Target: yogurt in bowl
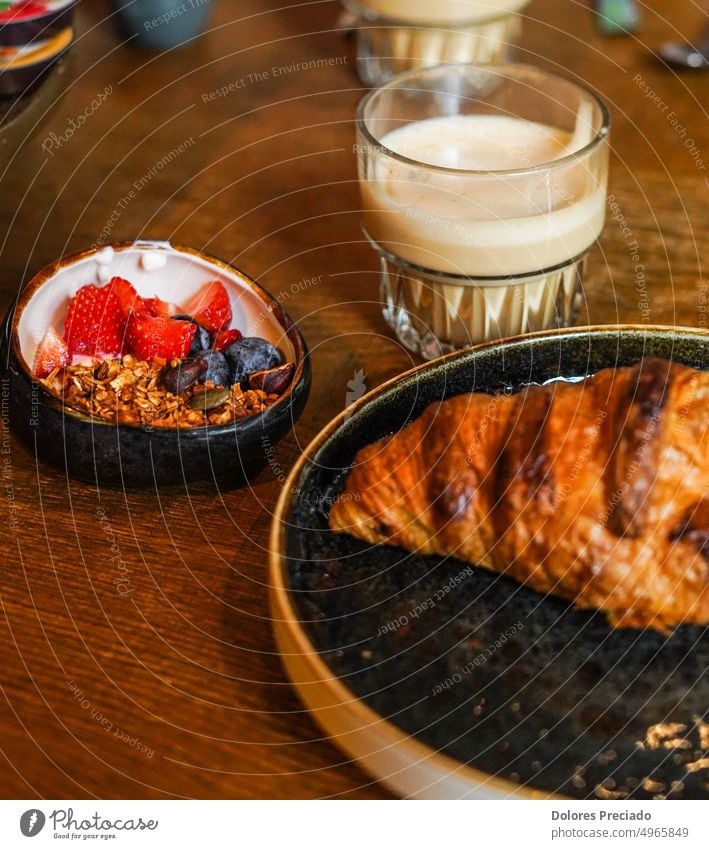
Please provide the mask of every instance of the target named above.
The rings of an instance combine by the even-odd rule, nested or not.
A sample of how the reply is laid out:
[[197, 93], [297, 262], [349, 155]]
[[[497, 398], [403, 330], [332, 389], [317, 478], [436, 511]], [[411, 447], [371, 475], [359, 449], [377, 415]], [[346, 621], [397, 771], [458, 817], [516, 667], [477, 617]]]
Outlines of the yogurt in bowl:
[[[311, 377], [304, 339], [278, 303], [255, 282], [230, 265], [194, 249], [147, 241], [96, 248], [58, 260], [33, 278], [6, 319], [2, 342], [3, 366], [12, 400], [11, 426], [22, 436], [36, 442], [41, 456], [80, 478], [135, 485], [206, 479], [238, 483], [266, 461], [266, 451], [289, 428], [304, 406]], [[113, 319], [113, 301], [99, 299], [115, 287], [119, 280], [133, 292], [122, 333], [107, 332]], [[214, 291], [224, 294], [215, 314], [211, 296]], [[85, 329], [100, 326], [100, 344]], [[166, 338], [184, 345], [180, 350], [164, 346]], [[217, 341], [226, 333], [226, 346], [219, 351]], [[91, 312], [94, 303], [83, 296], [98, 298], [98, 311]], [[259, 359], [263, 349], [271, 353], [272, 359]], [[188, 304], [194, 315], [179, 313]]]

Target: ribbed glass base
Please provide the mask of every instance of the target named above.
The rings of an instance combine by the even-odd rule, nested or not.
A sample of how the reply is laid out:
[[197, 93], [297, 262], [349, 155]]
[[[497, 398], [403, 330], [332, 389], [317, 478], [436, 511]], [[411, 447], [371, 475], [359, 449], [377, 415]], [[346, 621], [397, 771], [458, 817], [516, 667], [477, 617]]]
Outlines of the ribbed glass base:
[[426, 359], [431, 359], [453, 350], [474, 344], [529, 332], [567, 326], [574, 321], [580, 298], [585, 257], [579, 258], [562, 267], [519, 278], [489, 279], [479, 280], [445, 276], [432, 271], [430, 275], [404, 262], [398, 263], [389, 255], [380, 255], [380, 280], [384, 317], [405, 347]]
[[507, 14], [489, 21], [461, 27], [454, 26], [435, 28], [420, 26], [400, 26], [384, 21], [379, 25], [374, 21], [360, 17], [357, 21], [357, 73], [363, 84], [372, 87], [380, 86], [397, 74], [408, 70], [434, 66], [445, 63], [483, 64], [505, 62], [510, 58], [511, 48], [518, 38], [521, 30], [521, 20], [519, 14]]

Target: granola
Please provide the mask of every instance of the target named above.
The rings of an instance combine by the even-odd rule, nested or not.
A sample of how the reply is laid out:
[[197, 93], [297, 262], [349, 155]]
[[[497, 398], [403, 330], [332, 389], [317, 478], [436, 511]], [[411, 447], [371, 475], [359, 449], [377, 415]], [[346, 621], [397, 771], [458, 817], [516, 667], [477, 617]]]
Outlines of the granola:
[[172, 394], [161, 384], [161, 375], [167, 366], [174, 368], [181, 363], [177, 358], [169, 361], [156, 357], [150, 361], [140, 360], [129, 354], [119, 358], [93, 361], [90, 365], [72, 365], [65, 369], [57, 369], [43, 381], [50, 390], [59, 395], [68, 407], [106, 421], [122, 424], [172, 428], [191, 428], [209, 425], [224, 425], [264, 411], [274, 404], [281, 396], [256, 389], [243, 389], [238, 383], [223, 390], [223, 395], [217, 396], [221, 403], [213, 408], [208, 404], [200, 403], [207, 393], [219, 388], [211, 381], [194, 384], [181, 394]]

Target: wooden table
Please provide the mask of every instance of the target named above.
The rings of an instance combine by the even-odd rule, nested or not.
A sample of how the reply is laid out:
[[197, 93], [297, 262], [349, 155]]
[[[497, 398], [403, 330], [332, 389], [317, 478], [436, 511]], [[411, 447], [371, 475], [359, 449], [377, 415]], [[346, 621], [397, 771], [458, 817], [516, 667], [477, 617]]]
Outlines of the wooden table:
[[[388, 795], [319, 732], [287, 682], [272, 640], [267, 603], [267, 543], [271, 512], [280, 487], [272, 468], [267, 468], [246, 488], [219, 495], [210, 485], [141, 492], [94, 489], [47, 467], [13, 439], [7, 445], [10, 475], [4, 486], [16, 505], [18, 530], [9, 530], [9, 501], [0, 505], [3, 670], [0, 715], [4, 797], [383, 797]], [[312, 436], [346, 404], [347, 382], [363, 369], [369, 389], [413, 364], [381, 320], [375, 259], [359, 232], [353, 118], [362, 90], [354, 74], [352, 45], [337, 28], [339, 6], [332, 2], [221, 1], [206, 36], [183, 51], [157, 57], [120, 44], [100, 0], [81, 5], [73, 82], [63, 102], [2, 175], [0, 297], [5, 308], [32, 273], [63, 253], [90, 245], [106, 227], [112, 240], [157, 236], [206, 249], [240, 266], [282, 298], [311, 345], [314, 373], [311, 401], [294, 433], [277, 446], [277, 463], [286, 471]], [[649, 49], [666, 38], [695, 34], [703, 17], [693, 3], [655, 0], [638, 38], [600, 39], [586, 3], [533, 0], [519, 56], [595, 86], [613, 111], [611, 192], [615, 199], [601, 242], [591, 256], [586, 290], [588, 321], [707, 324], [706, 287], [700, 258], [707, 249], [708, 74], [676, 74], [659, 66]], [[131, 594], [120, 596], [111, 533], [130, 577]], [[298, 70], [298, 64], [314, 59], [332, 59], [319, 70]], [[231, 84], [230, 93], [210, 100], [210, 93]], [[103, 92], [105, 102], [93, 111], [90, 102]], [[83, 115], [80, 128], [68, 138], [67, 129]]]

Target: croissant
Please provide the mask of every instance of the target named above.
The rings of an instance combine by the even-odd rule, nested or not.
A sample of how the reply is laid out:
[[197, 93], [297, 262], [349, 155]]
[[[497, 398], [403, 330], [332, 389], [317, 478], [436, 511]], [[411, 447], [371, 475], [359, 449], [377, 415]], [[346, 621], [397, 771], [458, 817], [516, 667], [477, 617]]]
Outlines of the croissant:
[[578, 607], [603, 610], [612, 627], [651, 628], [665, 632], [677, 624], [709, 624], [709, 438], [709, 374], [653, 357], [634, 366], [603, 370], [578, 382], [559, 381], [530, 387], [516, 394], [465, 394], [428, 406], [415, 422], [360, 451], [329, 516], [330, 528], [376, 544], [389, 544], [419, 553], [452, 556], [512, 577], [535, 590], [560, 596]]

